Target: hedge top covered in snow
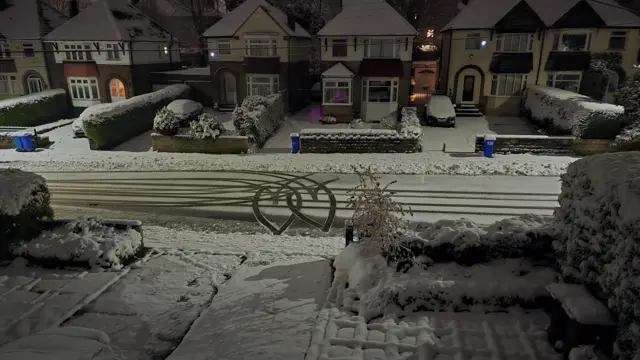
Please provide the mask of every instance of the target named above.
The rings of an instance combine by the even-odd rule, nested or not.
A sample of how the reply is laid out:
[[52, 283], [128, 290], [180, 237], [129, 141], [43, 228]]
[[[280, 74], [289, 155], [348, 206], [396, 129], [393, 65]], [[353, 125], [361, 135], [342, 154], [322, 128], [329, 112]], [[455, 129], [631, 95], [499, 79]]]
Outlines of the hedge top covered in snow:
[[46, 185], [45, 179], [41, 176], [31, 172], [26, 172], [15, 169], [0, 169], [0, 215], [9, 215], [13, 216], [19, 214], [23, 207], [28, 203], [31, 198], [32, 193], [40, 187]]
[[55, 89], [51, 90], [48, 90], [32, 94], [4, 100], [0, 100], [0, 108], [13, 107], [13, 106], [26, 104], [39, 102], [39, 101], [56, 96], [62, 95], [66, 95], [66, 91], [63, 89]]
[[133, 97], [116, 103], [104, 104], [97, 106], [90, 111], [83, 112], [80, 117], [83, 121], [98, 124], [104, 122], [109, 118], [126, 112], [138, 107], [142, 106], [146, 103], [156, 103], [163, 100], [173, 99], [190, 90], [189, 86], [184, 84], [174, 84], [157, 91]]

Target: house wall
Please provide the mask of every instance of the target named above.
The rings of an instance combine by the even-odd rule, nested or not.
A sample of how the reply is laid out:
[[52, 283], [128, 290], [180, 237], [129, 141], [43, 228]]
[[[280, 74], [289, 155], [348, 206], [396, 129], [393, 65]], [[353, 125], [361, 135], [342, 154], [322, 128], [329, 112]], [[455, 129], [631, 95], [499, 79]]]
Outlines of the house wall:
[[[0, 99], [4, 99], [16, 97], [28, 94], [28, 90], [26, 82], [27, 78], [31, 75], [36, 75], [41, 78], [46, 89], [51, 88], [47, 67], [47, 63], [43, 43], [39, 40], [9, 40], [8, 44], [11, 50], [11, 59], [2, 59], [7, 62], [12, 61], [17, 71], [15, 72], [7, 73], [0, 71], [0, 73], [10, 75], [15, 75], [18, 83], [18, 94], [0, 94]], [[24, 43], [33, 44], [35, 49], [35, 57], [25, 57], [22, 44]]]
[[[320, 37], [321, 53], [320, 51], [322, 61], [332, 61], [351, 62], [362, 61], [365, 57], [363, 40], [366, 38], [360, 37], [346, 37]], [[402, 61], [412, 61], [413, 43], [413, 37], [389, 37], [373, 36], [368, 38], [381, 39], [389, 41], [396, 41], [400, 42], [400, 52], [399, 56]], [[334, 57], [332, 49], [332, 39], [347, 39], [348, 43], [348, 51], [346, 57]]]
[[[145, 64], [166, 63], [171, 62], [176, 63], [180, 63], [180, 53], [179, 44], [176, 43], [170, 46], [168, 43], [160, 42], [132, 42], [133, 54], [133, 64]], [[166, 54], [164, 48], [166, 47], [167, 49]]]

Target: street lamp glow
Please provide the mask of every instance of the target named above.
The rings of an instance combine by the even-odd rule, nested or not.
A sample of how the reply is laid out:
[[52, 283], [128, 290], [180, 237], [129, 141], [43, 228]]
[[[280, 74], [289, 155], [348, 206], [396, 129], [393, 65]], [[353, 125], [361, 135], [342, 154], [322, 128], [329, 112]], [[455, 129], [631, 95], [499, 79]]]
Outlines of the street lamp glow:
[[485, 47], [487, 44], [487, 43], [484, 39], [481, 43], [481, 47]]
[[215, 57], [216, 53], [215, 55], [215, 52], [211, 52], [210, 55], [210, 57]]

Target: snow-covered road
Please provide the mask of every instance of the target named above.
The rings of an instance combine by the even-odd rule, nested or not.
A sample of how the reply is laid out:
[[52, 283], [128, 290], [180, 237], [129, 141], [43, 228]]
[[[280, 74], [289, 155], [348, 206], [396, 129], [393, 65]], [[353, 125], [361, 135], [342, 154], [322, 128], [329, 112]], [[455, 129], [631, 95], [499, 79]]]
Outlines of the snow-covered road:
[[[282, 233], [291, 226], [302, 226], [318, 228], [326, 231], [333, 226], [340, 226], [352, 215], [347, 205], [351, 190], [358, 184], [358, 176], [348, 174], [292, 174], [255, 172], [43, 172], [52, 193], [53, 205], [61, 205], [210, 218], [257, 221], [274, 233]], [[490, 223], [503, 218], [529, 213], [552, 215], [561, 187], [557, 177], [480, 176], [475, 177], [410, 175], [386, 175], [381, 178], [383, 184], [396, 181], [390, 188], [395, 194], [397, 200], [410, 206], [413, 212], [410, 222], [432, 222], [440, 219], [465, 217], [480, 223]]]

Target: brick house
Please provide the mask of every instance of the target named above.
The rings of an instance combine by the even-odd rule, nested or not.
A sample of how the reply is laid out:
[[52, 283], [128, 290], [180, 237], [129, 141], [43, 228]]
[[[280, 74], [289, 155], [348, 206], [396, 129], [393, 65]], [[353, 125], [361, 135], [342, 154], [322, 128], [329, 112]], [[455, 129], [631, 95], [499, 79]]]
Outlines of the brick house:
[[35, 93], [51, 88], [51, 83], [42, 38], [48, 33], [66, 21], [67, 17], [42, 0], [0, 0], [0, 99], [5, 99]]
[[324, 115], [333, 115], [340, 121], [350, 121], [354, 113], [358, 113], [364, 121], [372, 121], [379, 120], [409, 103], [409, 92], [412, 74], [412, 63], [413, 43], [418, 31], [384, 0], [343, 1], [343, 10], [317, 33], [321, 43], [322, 89], [323, 94], [322, 106]]
[[210, 72], [213, 83], [212, 96], [221, 108], [232, 107], [241, 102], [247, 95], [267, 95], [277, 93], [282, 93], [288, 109], [294, 111], [304, 106], [306, 92], [302, 90], [310, 88], [309, 65], [309, 51], [311, 44], [311, 35], [291, 18], [275, 7], [262, 0], [247, 0], [232, 11], [204, 32], [203, 36], [208, 40]]
[[51, 71], [53, 86], [68, 89], [74, 108], [85, 108], [94, 104], [115, 102], [152, 91], [150, 74], [155, 71], [171, 70], [180, 64], [179, 44], [178, 39], [154, 22], [135, 7], [136, 1], [128, 0], [98, 0], [81, 12], [77, 12], [77, 0], [70, 0], [70, 19], [45, 37], [49, 53], [48, 60]]

